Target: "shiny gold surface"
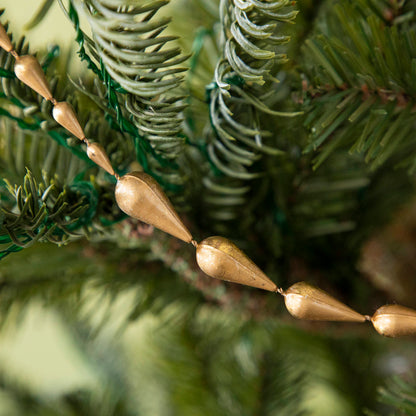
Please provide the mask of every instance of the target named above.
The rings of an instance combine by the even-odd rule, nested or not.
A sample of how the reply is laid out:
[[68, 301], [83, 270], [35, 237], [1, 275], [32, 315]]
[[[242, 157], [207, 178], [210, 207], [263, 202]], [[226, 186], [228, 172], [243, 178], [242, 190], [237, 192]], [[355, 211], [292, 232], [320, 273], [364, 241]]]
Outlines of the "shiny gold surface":
[[109, 174], [114, 175], [115, 173], [108, 156], [104, 149], [100, 144], [96, 143], [89, 143], [87, 147], [87, 154], [89, 158], [99, 166], [108, 172]]
[[84, 132], [71, 105], [66, 102], [59, 102], [54, 105], [52, 112], [53, 118], [62, 126], [70, 132], [76, 137], [82, 141], [85, 137]]
[[192, 236], [175, 211], [172, 205], [158, 183], [150, 176], [143, 172], [134, 172], [125, 175], [118, 180], [115, 191], [116, 201], [122, 211], [130, 216], [152, 225], [188, 243], [192, 242]]
[[0, 47], [9, 52], [12, 50], [13, 50], [13, 46], [10, 40], [4, 27], [0, 24]]
[[35, 57], [30, 55], [26, 55], [19, 57], [16, 61], [14, 69], [16, 75], [18, 79], [34, 90], [43, 97], [48, 100], [52, 100], [52, 94], [50, 90], [46, 79], [43, 71], [39, 63]]
[[285, 303], [288, 310], [293, 316], [299, 319], [314, 320], [337, 321], [363, 322], [366, 320], [364, 316], [354, 311], [325, 292], [304, 282], [297, 282], [282, 294], [285, 298]]
[[398, 305], [386, 305], [381, 307], [376, 311], [371, 320], [376, 331], [382, 335], [389, 337], [396, 337], [408, 335], [416, 335], [416, 311], [406, 307]]
[[208, 275], [215, 278], [275, 292], [277, 287], [246, 255], [235, 245], [224, 237], [214, 236], [206, 239], [199, 243], [197, 247], [196, 254], [197, 262], [202, 271]]

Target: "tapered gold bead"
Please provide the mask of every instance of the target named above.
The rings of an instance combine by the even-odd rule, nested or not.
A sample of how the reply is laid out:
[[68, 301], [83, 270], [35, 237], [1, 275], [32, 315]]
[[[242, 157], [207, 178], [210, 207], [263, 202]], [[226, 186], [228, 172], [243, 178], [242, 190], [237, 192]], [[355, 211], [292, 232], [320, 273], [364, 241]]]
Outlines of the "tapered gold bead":
[[371, 319], [374, 327], [379, 334], [389, 337], [396, 337], [408, 335], [416, 335], [416, 311], [406, 307], [398, 305], [386, 305], [379, 308], [375, 313]]
[[192, 242], [192, 236], [175, 211], [172, 205], [160, 186], [151, 176], [143, 172], [134, 172], [125, 175], [118, 180], [115, 191], [116, 201], [121, 210], [130, 216], [140, 220], [172, 235], [188, 243]]
[[275, 292], [277, 291], [277, 287], [249, 258], [234, 244], [226, 238], [218, 236], [214, 236], [206, 239], [197, 245], [196, 256], [197, 262], [202, 271], [211, 277]]
[[0, 24], [0, 47], [4, 49], [7, 52], [9, 52], [13, 50], [13, 46], [7, 33], [4, 27]]
[[82, 140], [85, 138], [84, 132], [71, 105], [66, 102], [58, 102], [53, 106], [52, 114], [55, 120], [62, 126], [79, 139]]
[[47, 100], [52, 100], [52, 94], [50, 90], [43, 71], [38, 61], [34, 56], [30, 55], [25, 55], [17, 58], [14, 69], [16, 75], [18, 79], [34, 90], [39, 94]]
[[347, 306], [335, 299], [327, 293], [304, 282], [298, 282], [283, 293], [286, 306], [291, 315], [299, 319], [311, 320], [338, 321], [363, 322], [367, 319], [364, 316], [356, 312]]
[[108, 156], [104, 149], [100, 144], [96, 143], [89, 143], [87, 147], [87, 154], [89, 158], [99, 166], [105, 170], [111, 175], [114, 175], [115, 173]]

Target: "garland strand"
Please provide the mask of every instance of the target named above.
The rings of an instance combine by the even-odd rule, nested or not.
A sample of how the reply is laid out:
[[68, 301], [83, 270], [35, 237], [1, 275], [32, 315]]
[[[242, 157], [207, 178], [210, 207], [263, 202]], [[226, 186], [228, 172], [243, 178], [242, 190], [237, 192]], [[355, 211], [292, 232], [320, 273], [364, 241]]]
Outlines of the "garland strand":
[[143, 172], [133, 172], [120, 177], [114, 170], [104, 149], [100, 144], [90, 142], [86, 137], [71, 106], [66, 102], [58, 102], [52, 95], [40, 64], [33, 55], [18, 56], [4, 27], [0, 24], [0, 46], [14, 57], [16, 61], [14, 69], [16, 76], [23, 82], [53, 104], [52, 115], [57, 122], [86, 144], [88, 157], [99, 166], [115, 177], [117, 181], [115, 191], [116, 201], [121, 210], [132, 217], [154, 226], [196, 247], [196, 259], [201, 270], [211, 277], [258, 288], [278, 293], [284, 297], [285, 304], [290, 314], [299, 319], [326, 321], [363, 322], [370, 321], [378, 333], [391, 337], [416, 334], [416, 311], [396, 304], [382, 306], [371, 316], [358, 313], [323, 291], [305, 282], [296, 283], [286, 290], [281, 289], [272, 281], [235, 245], [224, 237], [217, 236], [209, 237], [199, 243], [194, 240], [190, 232], [183, 223], [160, 186], [153, 177]]

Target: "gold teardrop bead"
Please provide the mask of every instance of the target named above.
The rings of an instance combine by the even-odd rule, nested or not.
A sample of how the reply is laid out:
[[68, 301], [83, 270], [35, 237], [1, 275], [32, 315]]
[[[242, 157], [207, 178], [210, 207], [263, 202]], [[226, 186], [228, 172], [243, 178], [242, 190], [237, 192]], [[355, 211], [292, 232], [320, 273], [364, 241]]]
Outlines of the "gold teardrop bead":
[[82, 141], [85, 137], [84, 132], [71, 105], [66, 102], [59, 102], [54, 105], [52, 112], [53, 117], [57, 123], [58, 123], [70, 132], [76, 137]]
[[87, 147], [87, 154], [89, 158], [99, 166], [105, 170], [111, 175], [114, 175], [115, 173], [108, 156], [104, 149], [100, 144], [96, 143], [89, 143]]
[[332, 297], [327, 293], [304, 282], [298, 282], [283, 293], [286, 306], [291, 315], [299, 319], [314, 320], [337, 321], [364, 322], [366, 318]]
[[189, 231], [184, 225], [167, 197], [158, 183], [149, 175], [143, 172], [134, 172], [125, 175], [118, 180], [115, 191], [116, 201], [121, 210], [130, 216], [140, 220], [189, 243], [193, 240]]
[[9, 52], [13, 50], [13, 46], [7, 33], [4, 27], [0, 24], [0, 47], [1, 47], [7, 52]]
[[412, 309], [398, 305], [386, 305], [379, 308], [375, 313], [371, 319], [374, 327], [379, 334], [389, 337], [396, 337], [408, 335], [416, 335], [416, 311]]
[[17, 58], [14, 69], [16, 75], [18, 79], [34, 90], [43, 97], [47, 100], [52, 100], [52, 94], [50, 90], [43, 71], [39, 63], [35, 57], [31, 55], [25, 55]]
[[206, 239], [197, 245], [196, 256], [197, 262], [202, 271], [211, 277], [275, 292], [277, 291], [277, 287], [249, 258], [234, 244], [226, 238], [218, 236], [214, 236]]

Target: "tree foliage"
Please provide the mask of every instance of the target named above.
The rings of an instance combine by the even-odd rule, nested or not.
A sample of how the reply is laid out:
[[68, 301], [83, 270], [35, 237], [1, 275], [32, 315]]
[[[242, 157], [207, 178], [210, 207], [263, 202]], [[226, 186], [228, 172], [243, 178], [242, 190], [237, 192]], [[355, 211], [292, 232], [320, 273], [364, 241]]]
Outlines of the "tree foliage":
[[[278, 284], [285, 288], [295, 280], [315, 281], [370, 314], [372, 305], [387, 300], [360, 273], [356, 266], [363, 243], [414, 195], [415, 152], [414, 123], [416, 65], [415, 2], [398, 0], [317, 1], [259, 0], [149, 0], [57, 0], [72, 26], [81, 72], [68, 73], [68, 63], [58, 46], [36, 52], [56, 100], [71, 102], [88, 139], [103, 144], [118, 175], [141, 168], [159, 181], [198, 240], [217, 232], [231, 238]], [[33, 408], [39, 414], [104, 414], [137, 414], [137, 410], [154, 414], [311, 414], [315, 383], [350, 414], [361, 414], [363, 408], [374, 409], [375, 378], [380, 375], [375, 361], [382, 360], [387, 345], [355, 330], [315, 327], [326, 335], [316, 335], [282, 323], [281, 306], [274, 297], [206, 279], [196, 267], [192, 251], [158, 231], [125, 217], [116, 207], [113, 196], [114, 178], [98, 170], [86, 156], [84, 146], [55, 122], [50, 113], [52, 106], [14, 77], [12, 56], [0, 49], [0, 196], [0, 257], [19, 251], [1, 262], [7, 266], [0, 273], [0, 309], [5, 316], [36, 299], [54, 306], [78, 335], [83, 349], [92, 348], [111, 311], [98, 323], [93, 313], [82, 315], [93, 292], [109, 307], [128, 292], [134, 300], [126, 308], [123, 330], [140, 321], [149, 327], [145, 338], [152, 342], [134, 344], [150, 362], [136, 358], [146, 377], [136, 382], [144, 397], [133, 398], [131, 379], [110, 382], [114, 372], [105, 372], [107, 391], [69, 392], [52, 403], [8, 380], [0, 380], [1, 390], [9, 395], [21, 415]], [[408, 415], [412, 410], [413, 387], [398, 382], [385, 389], [382, 397]], [[19, 29], [1, 18], [19, 54], [33, 53], [25, 39], [11, 35]], [[44, 0], [28, 27], [40, 26], [55, 2]], [[145, 399], [154, 392], [149, 376], [159, 386], [160, 404]], [[58, 250], [40, 242], [63, 245], [85, 237], [90, 238]], [[30, 259], [33, 270], [21, 266], [19, 257]]]

